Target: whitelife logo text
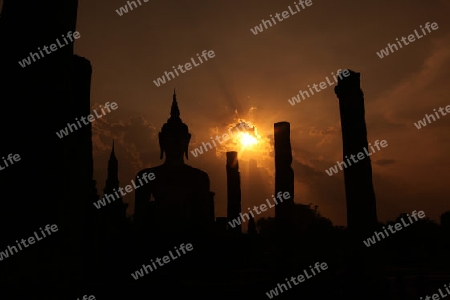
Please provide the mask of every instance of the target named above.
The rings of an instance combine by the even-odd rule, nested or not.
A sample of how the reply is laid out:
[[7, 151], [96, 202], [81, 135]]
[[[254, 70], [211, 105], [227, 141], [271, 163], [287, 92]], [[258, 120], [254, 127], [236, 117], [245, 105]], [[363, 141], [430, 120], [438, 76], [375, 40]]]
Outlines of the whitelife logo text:
[[[56, 44], [52, 44], [48, 47], [44, 45], [42, 51], [40, 47], [38, 47], [38, 52], [40, 53], [36, 53], [30, 52], [29, 56], [21, 61], [18, 62], [21, 67], [24, 68], [37, 60], [38, 60], [44, 57], [44, 55], [43, 50], [46, 54], [50, 54], [74, 41], [74, 39], [78, 39], [81, 37], [79, 32], [75, 31], [73, 34], [70, 30], [67, 35], [67, 36], [62, 35], [65, 44], [61, 44], [59, 40], [60, 39], [56, 39]], [[70, 41], [70, 42], [66, 40], [66, 36]]]
[[[153, 81], [158, 88], [161, 84], [166, 84], [166, 77], [169, 82], [171, 80], [170, 76], [172, 76], [172, 79], [176, 79], [174, 73], [170, 71], [168, 72], [166, 71], [163, 76]], [[181, 73], [185, 73], [193, 68], [190, 62], [184, 64], [185, 71], [184, 69], [183, 71], [183, 65], [179, 64], [177, 68], [174, 65], [173, 68], [175, 73], [178, 77], [180, 75], [177, 70], [178, 69]], [[206, 53], [206, 50], [204, 50], [201, 56], [206, 60], [204, 61], [208, 61], [208, 57], [214, 59], [215, 55], [214, 51], [210, 50]], [[200, 62], [198, 65], [195, 61], [194, 58], [191, 58], [192, 64], [193, 64], [195, 68], [203, 63], [203, 61], [198, 53], [197, 54], [198, 59]]]
[[[82, 126], [79, 119], [75, 117], [76, 123], [77, 122], [78, 126], [74, 123], [66, 123], [68, 124], [65, 128], [60, 130], [58, 134], [56, 131], [56, 135], [61, 139], [66, 136], [69, 135], [69, 129], [71, 134], [75, 130], [79, 130]], [[90, 124], [87, 122], [92, 122], [96, 119], [95, 118], [93, 114], [91, 114], [86, 117], [81, 117], [81, 120], [85, 126]], [[114, 110], [118, 108], [118, 106], [116, 102], [112, 102], [111, 105], [109, 102], [105, 103], [105, 107], [109, 113], [110, 113], [112, 108]], [[103, 115], [99, 115], [96, 110], [93, 110], [97, 118], [100, 118], [106, 114], [101, 105], [100, 106], [102, 114]]]

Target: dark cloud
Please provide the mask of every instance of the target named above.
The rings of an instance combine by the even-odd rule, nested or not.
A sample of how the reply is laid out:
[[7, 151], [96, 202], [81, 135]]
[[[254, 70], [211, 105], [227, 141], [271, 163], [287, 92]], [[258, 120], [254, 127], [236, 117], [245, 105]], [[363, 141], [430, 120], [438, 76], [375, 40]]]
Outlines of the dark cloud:
[[397, 160], [389, 159], [381, 159], [379, 160], [375, 160], [374, 163], [381, 166], [391, 165], [397, 162], [395, 161]]

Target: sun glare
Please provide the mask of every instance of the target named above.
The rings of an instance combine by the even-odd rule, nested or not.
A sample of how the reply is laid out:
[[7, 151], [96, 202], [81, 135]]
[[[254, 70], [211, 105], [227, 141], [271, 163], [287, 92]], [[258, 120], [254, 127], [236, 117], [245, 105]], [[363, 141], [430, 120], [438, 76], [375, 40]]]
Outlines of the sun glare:
[[258, 143], [257, 139], [253, 136], [246, 132], [242, 133], [243, 132], [239, 133], [238, 137], [237, 137], [240, 144], [244, 147], [249, 147], [254, 145]]
[[[254, 151], [258, 151], [259, 146], [261, 146], [262, 142], [261, 137], [258, 135], [256, 127], [251, 123], [247, 121], [240, 120], [240, 122], [232, 125], [234, 135], [233, 136], [233, 141], [235, 145], [237, 151], [241, 152], [245, 150]], [[241, 126], [243, 122], [247, 126]]]
[[266, 158], [271, 152], [271, 148], [269, 139], [260, 136], [256, 127], [252, 122], [241, 119], [238, 119], [227, 126], [228, 132], [230, 133], [229, 138], [226, 142], [221, 144], [218, 150], [218, 156], [222, 156], [229, 151], [236, 151], [239, 153], [239, 157], [245, 160], [252, 158], [261, 160]]

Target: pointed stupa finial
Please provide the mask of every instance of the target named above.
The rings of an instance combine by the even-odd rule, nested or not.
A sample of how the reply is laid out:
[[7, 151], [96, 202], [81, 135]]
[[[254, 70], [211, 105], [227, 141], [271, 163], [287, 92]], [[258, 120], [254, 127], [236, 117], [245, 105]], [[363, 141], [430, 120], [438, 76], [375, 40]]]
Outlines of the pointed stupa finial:
[[110, 156], [110, 159], [116, 159], [115, 152], [115, 147], [114, 140], [113, 138], [112, 148]]
[[178, 106], [178, 105], [176, 97], [176, 91], [174, 87], [174, 89], [173, 100], [170, 114], [171, 116], [169, 120], [179, 119], [180, 113]]

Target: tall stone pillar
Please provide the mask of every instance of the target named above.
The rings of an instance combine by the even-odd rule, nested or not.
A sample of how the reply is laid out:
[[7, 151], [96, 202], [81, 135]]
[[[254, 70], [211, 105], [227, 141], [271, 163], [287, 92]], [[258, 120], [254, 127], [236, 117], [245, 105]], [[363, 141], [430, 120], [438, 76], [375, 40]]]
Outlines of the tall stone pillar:
[[274, 124], [275, 155], [275, 197], [280, 192], [289, 192], [291, 197], [287, 200], [283, 200], [283, 202], [276, 205], [275, 208], [275, 214], [277, 226], [281, 230], [289, 229], [289, 224], [291, 220], [291, 214], [294, 201], [294, 173], [291, 166], [292, 162], [292, 155], [290, 139], [290, 124], [287, 122], [279, 122]]
[[[35, 296], [37, 290], [43, 291], [42, 286], [52, 286], [56, 289], [45, 293], [54, 294], [45, 299], [63, 299], [62, 295], [55, 295], [65, 288], [74, 292], [73, 286], [80, 286], [73, 278], [79, 278], [79, 270], [78, 261], [71, 260], [78, 247], [64, 253], [63, 241], [69, 236], [79, 236], [75, 224], [71, 227], [65, 226], [67, 217], [68, 207], [81, 207], [71, 201], [83, 201], [84, 199], [75, 199], [74, 190], [69, 190], [68, 175], [73, 170], [67, 170], [65, 162], [68, 149], [67, 137], [60, 139], [55, 133], [65, 127], [71, 120], [68, 113], [71, 109], [70, 102], [73, 96], [73, 41], [49, 54], [38, 50], [48, 47], [58, 39], [65, 45], [61, 35], [67, 36], [68, 31], [75, 31], [78, 0], [61, 1], [57, 0], [5, 0], [0, 18], [0, 45], [8, 45], [0, 48], [0, 97], [2, 101], [2, 109], [0, 113], [0, 135], [3, 141], [0, 151], [0, 157], [10, 154], [20, 154], [21, 160], [0, 173], [0, 188], [17, 192], [6, 198], [0, 222], [2, 240], [0, 250], [16, 240], [30, 235], [41, 227], [54, 224], [58, 225], [58, 231], [32, 247], [28, 254], [18, 253], [22, 257], [16, 261], [11, 262], [0, 271], [1, 280], [4, 286], [16, 289], [16, 297], [26, 299]], [[30, 53], [34, 54], [30, 64], [22, 67], [19, 63], [25, 59], [29, 59]], [[72, 278], [67, 278], [62, 275], [65, 269], [72, 270]], [[27, 179], [24, 175], [31, 172], [37, 175]], [[63, 295], [68, 296], [66, 291]]]
[[[364, 236], [373, 232], [377, 223], [376, 203], [372, 179], [372, 170], [370, 156], [365, 158], [344, 168], [344, 175], [347, 206], [347, 223], [349, 230], [355, 234]], [[365, 120], [365, 115], [364, 96], [360, 86], [360, 74], [349, 70], [350, 74], [348, 77], [342, 75], [339, 79], [338, 84], [335, 88], [335, 92], [339, 100], [343, 146], [343, 160], [346, 164], [351, 155], [356, 155], [360, 152], [364, 152], [364, 148], [368, 149], [367, 132]]]
[[281, 202], [278, 199], [278, 203], [275, 207], [275, 220], [276, 224], [278, 267], [281, 269], [289, 269], [292, 265], [292, 256], [293, 252], [292, 243], [294, 238], [292, 230], [293, 224], [294, 189], [294, 173], [291, 166], [292, 162], [292, 155], [290, 139], [290, 124], [287, 122], [279, 122], [274, 124], [275, 161], [275, 191], [274, 195], [276, 198], [279, 192], [284, 193], [288, 191], [290, 198]]
[[[355, 163], [348, 164], [351, 155], [356, 155], [360, 152], [364, 152], [364, 148], [368, 149], [367, 132], [365, 118], [364, 96], [360, 86], [360, 74], [349, 70], [349, 76], [340, 75], [335, 91], [339, 100], [343, 145], [343, 160], [347, 165], [344, 169], [344, 173], [347, 207], [347, 223], [350, 235], [350, 243], [347, 247], [348, 284], [349, 299], [360, 299], [362, 293], [366, 294], [366, 299], [386, 299], [385, 286], [380, 260], [376, 249], [370, 249], [363, 245], [363, 240], [372, 235], [376, 229], [377, 221], [376, 203], [372, 179], [371, 157], [365, 157]], [[365, 292], [371, 290], [370, 295]]]
[[[66, 145], [64, 166], [67, 171], [66, 177], [67, 179], [66, 190], [70, 191], [65, 202], [59, 204], [60, 226], [66, 229], [68, 234], [61, 240], [60, 247], [61, 253], [65, 253], [61, 263], [66, 259], [73, 261], [73, 269], [78, 272], [60, 272], [66, 274], [60, 278], [74, 283], [75, 279], [85, 283], [96, 276], [94, 267], [97, 263], [96, 254], [98, 239], [95, 234], [97, 230], [98, 211], [92, 203], [98, 198], [93, 175], [92, 122], [87, 125], [80, 122], [82, 126], [65, 138]], [[74, 55], [73, 60], [72, 95], [69, 103], [70, 109], [67, 113], [67, 122], [74, 123], [76, 119], [87, 116], [91, 114], [91, 87], [92, 65], [86, 58]]]
[[[228, 221], [232, 221], [241, 217], [241, 185], [240, 180], [239, 167], [237, 155], [238, 153], [234, 151], [226, 152], [227, 161], [226, 165], [227, 177], [227, 215]], [[230, 226], [228, 226], [228, 230], [232, 233], [239, 236], [242, 232], [242, 225], [238, 225], [233, 228]]]

